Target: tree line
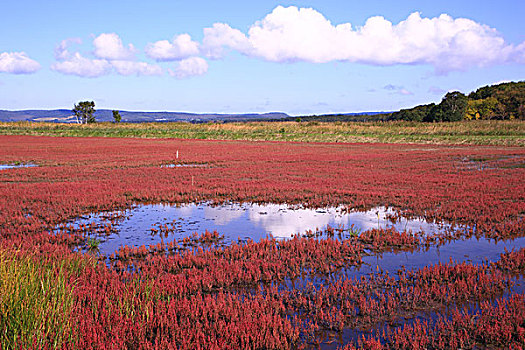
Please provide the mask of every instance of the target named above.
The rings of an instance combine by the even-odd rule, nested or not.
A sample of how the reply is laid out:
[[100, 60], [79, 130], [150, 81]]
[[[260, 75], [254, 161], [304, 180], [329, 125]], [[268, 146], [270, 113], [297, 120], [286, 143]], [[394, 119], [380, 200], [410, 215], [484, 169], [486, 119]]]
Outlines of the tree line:
[[421, 105], [408, 109], [403, 109], [397, 112], [392, 113], [386, 120], [399, 120], [433, 122], [486, 119], [516, 119], [525, 120], [525, 81], [517, 82], [504, 83], [495, 85], [482, 87], [471, 93], [468, 96], [458, 91], [450, 92], [445, 95], [439, 104], [430, 103], [432, 104]]
[[[444, 96], [439, 104], [432, 103], [421, 105], [411, 108], [389, 113], [354, 115], [334, 115], [304, 116], [300, 118], [294, 117], [274, 119], [255, 119], [254, 121], [313, 121], [329, 122], [340, 121], [384, 121], [399, 120], [425, 122], [447, 122], [465, 120], [492, 119], [516, 119], [525, 120], [525, 81], [519, 81], [481, 87], [467, 96], [461, 92], [457, 91], [449, 92]], [[95, 103], [91, 101], [84, 101], [74, 105], [73, 111], [79, 124], [91, 123], [96, 122], [94, 114]], [[113, 117], [116, 124], [122, 120], [119, 110], [113, 110]]]

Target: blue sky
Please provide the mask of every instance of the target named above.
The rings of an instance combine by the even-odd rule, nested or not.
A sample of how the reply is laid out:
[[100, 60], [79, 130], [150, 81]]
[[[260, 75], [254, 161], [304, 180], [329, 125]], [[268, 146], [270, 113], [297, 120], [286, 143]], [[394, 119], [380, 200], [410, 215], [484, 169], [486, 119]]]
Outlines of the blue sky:
[[1, 5], [0, 32], [0, 109], [39, 109], [72, 108], [74, 103], [83, 100], [95, 100], [97, 108], [132, 110], [237, 113], [281, 111], [294, 115], [303, 114], [392, 110], [440, 100], [448, 90], [469, 92], [481, 86], [511, 80], [525, 80], [525, 3], [521, 1], [424, 1], [420, 0], [378, 1], [184, 1], [48, 1], [4, 0]]

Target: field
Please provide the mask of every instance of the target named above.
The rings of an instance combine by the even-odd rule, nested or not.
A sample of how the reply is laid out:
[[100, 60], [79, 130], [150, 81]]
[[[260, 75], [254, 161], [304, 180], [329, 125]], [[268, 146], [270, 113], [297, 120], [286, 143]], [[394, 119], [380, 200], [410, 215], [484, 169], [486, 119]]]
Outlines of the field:
[[[16, 123], [1, 123], [0, 164], [14, 166], [0, 171], [0, 348], [217, 349], [321, 349], [525, 348], [525, 302], [523, 281], [525, 270], [525, 129], [522, 121], [442, 124], [314, 124], [300, 123], [96, 125], [92, 126]], [[362, 213], [391, 207], [386, 217], [391, 223], [416, 221], [443, 225], [434, 233], [379, 225], [365, 229], [345, 226], [323, 226], [283, 239], [269, 235], [263, 239], [226, 240], [222, 231], [173, 234], [178, 224], [173, 217], [146, 224], [143, 243], [124, 244], [111, 254], [103, 254], [103, 245], [119, 237], [119, 229], [135, 209], [157, 203], [204, 203], [216, 208], [233, 203], [289, 205], [289, 212], [336, 207], [343, 212]], [[88, 224], [77, 221], [94, 213], [105, 213], [107, 220]], [[421, 261], [408, 266], [390, 267], [385, 261], [416, 261]], [[454, 251], [469, 245], [480, 249]]]
[[411, 143], [494, 145], [525, 146], [525, 122], [518, 120], [482, 120], [474, 122], [470, 121], [447, 123], [387, 122], [269, 122], [221, 123], [192, 124], [188, 123], [147, 123], [129, 124], [99, 123], [86, 125], [51, 123], [31, 123], [27, 122], [7, 123], [0, 122], [0, 135], [80, 136], [105, 137], [175, 138], [229, 140], [283, 141], [308, 142]]

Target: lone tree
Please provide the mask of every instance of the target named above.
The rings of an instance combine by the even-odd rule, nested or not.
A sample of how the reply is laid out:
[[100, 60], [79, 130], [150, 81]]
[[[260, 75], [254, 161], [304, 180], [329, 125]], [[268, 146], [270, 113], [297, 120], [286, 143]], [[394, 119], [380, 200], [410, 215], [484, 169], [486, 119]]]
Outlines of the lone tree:
[[94, 108], [96, 104], [92, 101], [84, 101], [82, 102], [78, 102], [80, 103], [74, 105], [74, 109], [72, 110], [76, 117], [79, 124], [93, 123], [96, 122], [94, 114], [95, 110]]
[[114, 110], [112, 111], [113, 115], [113, 116], [115, 123], [117, 123], [121, 122], [121, 116], [118, 110]]

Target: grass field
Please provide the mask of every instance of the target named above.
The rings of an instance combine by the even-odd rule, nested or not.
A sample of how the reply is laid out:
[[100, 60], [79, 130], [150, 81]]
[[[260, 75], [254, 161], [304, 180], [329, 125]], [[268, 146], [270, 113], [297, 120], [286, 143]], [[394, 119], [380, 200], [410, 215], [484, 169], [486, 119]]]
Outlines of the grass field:
[[306, 122], [265, 122], [192, 124], [188, 123], [157, 123], [127, 124], [99, 123], [86, 125], [24, 122], [8, 123], [0, 123], [0, 135], [25, 135], [91, 137], [173, 138], [229, 140], [262, 140], [312, 142], [417, 143], [491, 145], [525, 146], [525, 122], [517, 119], [512, 121], [471, 121], [448, 123], [386, 122], [361, 123], [357, 122], [334, 122], [328, 123]]

